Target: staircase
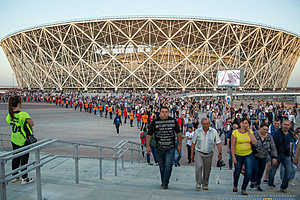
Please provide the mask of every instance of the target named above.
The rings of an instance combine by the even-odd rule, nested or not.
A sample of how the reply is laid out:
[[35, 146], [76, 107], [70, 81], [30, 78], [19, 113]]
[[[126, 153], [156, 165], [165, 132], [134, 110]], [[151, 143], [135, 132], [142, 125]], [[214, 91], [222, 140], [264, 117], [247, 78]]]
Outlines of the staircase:
[[[79, 184], [75, 184], [74, 176], [74, 160], [70, 158], [57, 158], [42, 168], [42, 192], [44, 200], [88, 200], [99, 199], [103, 200], [107, 199], [111, 200], [118, 199], [154, 199], [169, 200], [210, 199], [220, 200], [236, 198], [236, 199], [245, 197], [232, 192], [232, 170], [213, 168], [210, 177], [209, 191], [198, 191], [195, 189], [194, 166], [189, 166], [173, 167], [173, 170], [168, 190], [162, 190], [160, 187], [160, 175], [158, 166], [150, 166], [143, 162], [125, 162], [123, 169], [120, 161], [118, 164], [118, 176], [114, 176], [114, 161], [110, 160], [103, 160], [103, 179], [99, 180], [98, 164], [99, 160], [81, 158], [79, 163]], [[7, 199], [20, 200], [32, 200], [36, 199], [35, 184], [23, 185], [19, 183], [9, 183], [7, 187]], [[299, 186], [289, 186], [289, 194], [283, 194], [276, 191], [267, 190], [263, 193], [248, 189], [249, 193], [248, 198], [262, 199], [268, 197], [282, 198], [287, 196], [291, 199], [297, 199], [296, 194], [300, 197]], [[216, 179], [220, 176], [220, 184], [217, 184]], [[240, 187], [243, 176], [240, 177]], [[34, 178], [34, 173], [29, 174]], [[262, 187], [267, 189], [266, 184]]]

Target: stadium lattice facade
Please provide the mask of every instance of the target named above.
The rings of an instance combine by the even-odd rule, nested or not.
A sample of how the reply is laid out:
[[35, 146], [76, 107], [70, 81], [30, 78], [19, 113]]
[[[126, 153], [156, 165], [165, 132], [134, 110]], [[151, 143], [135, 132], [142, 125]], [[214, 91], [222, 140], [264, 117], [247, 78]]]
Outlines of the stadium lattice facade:
[[249, 89], [279, 89], [286, 88], [290, 75], [294, 68], [300, 54], [300, 36], [282, 30], [264, 26], [237, 22], [194, 18], [139, 17], [139, 18], [103, 19], [69, 22], [39, 27], [18, 32], [3, 39], [1, 45], [15, 74], [17, 82], [20, 88], [40, 89], [57, 88], [61, 89], [74, 88], [90, 89], [97, 88], [142, 88], [149, 89], [154, 88], [183, 89], [217, 88], [217, 71], [227, 69], [244, 69], [244, 88]]

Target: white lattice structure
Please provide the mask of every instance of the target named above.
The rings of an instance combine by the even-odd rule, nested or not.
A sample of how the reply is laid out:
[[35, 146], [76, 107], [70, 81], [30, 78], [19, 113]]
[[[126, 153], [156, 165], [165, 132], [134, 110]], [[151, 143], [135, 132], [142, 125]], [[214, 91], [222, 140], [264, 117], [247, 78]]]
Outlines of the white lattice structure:
[[185, 89], [206, 88], [217, 88], [216, 74], [218, 70], [245, 68], [244, 88], [263, 89], [267, 88], [271, 89], [286, 88], [290, 75], [294, 68], [300, 54], [300, 39], [297, 35], [278, 29], [256, 25], [236, 22], [193, 18], [140, 17], [138, 18], [105, 19], [78, 21], [44, 26], [18, 32], [3, 39], [1, 45], [16, 76], [17, 82], [20, 88], [37, 88], [41, 89], [54, 88], [81, 88], [85, 89], [102, 88], [169, 88]]

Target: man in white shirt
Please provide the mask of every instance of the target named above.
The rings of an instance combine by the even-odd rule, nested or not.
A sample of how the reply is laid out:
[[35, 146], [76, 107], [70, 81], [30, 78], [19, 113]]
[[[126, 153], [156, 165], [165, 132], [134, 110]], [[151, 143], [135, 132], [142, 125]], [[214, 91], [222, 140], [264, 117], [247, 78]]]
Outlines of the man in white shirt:
[[222, 151], [221, 140], [218, 133], [215, 129], [210, 127], [210, 123], [208, 118], [202, 118], [201, 123], [202, 127], [197, 129], [194, 134], [194, 136], [192, 142], [192, 149], [191, 153], [192, 161], [194, 161], [194, 151], [195, 153], [195, 169], [196, 185], [196, 189], [200, 189], [202, 184], [203, 191], [204, 190], [208, 190], [209, 177], [210, 175], [213, 155], [215, 147], [215, 145], [217, 145], [218, 151], [218, 160], [222, 160]]
[[194, 134], [194, 132], [192, 126], [188, 126], [188, 131], [186, 133], [186, 142], [187, 146], [188, 158], [188, 162], [190, 165], [191, 161], [191, 151], [192, 141]]
[[291, 121], [291, 128], [294, 129], [294, 126], [296, 122], [295, 116], [293, 111], [289, 112], [288, 113], [288, 120]]

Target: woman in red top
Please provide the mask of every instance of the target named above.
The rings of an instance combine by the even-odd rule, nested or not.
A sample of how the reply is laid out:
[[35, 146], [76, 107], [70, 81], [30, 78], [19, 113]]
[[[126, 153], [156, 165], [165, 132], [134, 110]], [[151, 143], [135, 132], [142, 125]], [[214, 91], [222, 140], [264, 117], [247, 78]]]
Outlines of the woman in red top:
[[136, 113], [137, 122], [137, 126], [139, 130], [141, 126], [141, 114], [140, 113]]
[[124, 124], [126, 124], [127, 116], [128, 116], [126, 107], [124, 110], [124, 116], [125, 120], [124, 118]]

